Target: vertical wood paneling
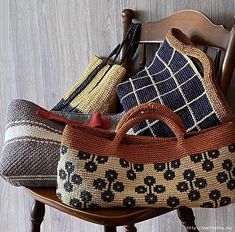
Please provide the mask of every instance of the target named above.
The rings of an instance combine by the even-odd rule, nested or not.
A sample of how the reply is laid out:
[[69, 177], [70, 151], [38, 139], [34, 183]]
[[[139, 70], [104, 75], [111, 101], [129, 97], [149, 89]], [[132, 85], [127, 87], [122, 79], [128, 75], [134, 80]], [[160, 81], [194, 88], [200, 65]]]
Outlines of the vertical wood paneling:
[[[234, 23], [235, 0], [195, 0], [191, 1], [185, 0], [95, 0], [65, 0], [0, 0], [0, 103], [1, 107], [0, 114], [0, 147], [3, 143], [5, 114], [7, 103], [13, 98], [22, 98], [31, 100], [45, 107], [50, 108], [57, 102], [68, 88], [77, 80], [89, 61], [92, 55], [106, 56], [121, 39], [122, 34], [121, 11], [126, 8], [131, 8], [135, 10], [139, 21], [152, 20], [157, 20], [169, 15], [176, 11], [184, 9], [193, 9], [198, 10], [212, 18], [215, 23], [224, 25], [230, 28]], [[31, 207], [32, 199], [24, 193], [23, 189], [11, 186], [0, 179], [0, 231], [15, 232], [22, 232], [29, 231], [30, 224], [29, 211]], [[43, 232], [65, 232], [82, 231], [101, 232], [103, 228], [99, 225], [95, 225], [59, 212], [46, 206], [46, 213], [42, 228]], [[235, 208], [234, 205], [220, 209], [214, 210], [195, 209], [196, 222], [199, 227], [217, 227], [217, 230], [209, 229], [205, 231], [220, 231], [219, 226], [223, 228], [228, 227], [228, 231], [235, 231]], [[177, 232], [185, 230], [174, 212], [137, 224], [138, 231], [144, 231]], [[229, 100], [235, 110], [235, 81], [234, 79], [229, 94]], [[119, 227], [118, 232], [124, 231], [123, 227]]]

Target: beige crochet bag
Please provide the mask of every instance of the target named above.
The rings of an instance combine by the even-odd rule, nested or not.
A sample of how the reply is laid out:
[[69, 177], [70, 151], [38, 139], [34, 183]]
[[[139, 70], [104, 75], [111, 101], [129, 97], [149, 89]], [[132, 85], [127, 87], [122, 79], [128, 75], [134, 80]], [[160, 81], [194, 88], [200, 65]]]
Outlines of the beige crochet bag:
[[[175, 113], [165, 106], [155, 103], [149, 103], [137, 106], [131, 109], [118, 124], [116, 133], [96, 128], [92, 128], [81, 125], [67, 125], [63, 131], [61, 148], [57, 171], [57, 195], [63, 203], [78, 209], [82, 208], [133, 207], [159, 207], [176, 208], [181, 206], [215, 208], [224, 206], [235, 202], [235, 130], [233, 122], [222, 123], [221, 125], [197, 132], [186, 133], [184, 126], [180, 118]], [[146, 119], [158, 119], [165, 123], [175, 135], [175, 137], [150, 137], [125, 135], [126, 131], [137, 123]]]
[[[80, 111], [84, 113], [92, 113], [96, 112], [103, 113], [114, 112], [116, 104], [116, 87], [119, 83], [123, 81], [126, 73], [126, 69], [121, 65], [127, 53], [133, 48], [132, 44], [136, 38], [137, 32], [140, 24], [132, 24], [121, 44], [116, 47], [106, 59], [102, 59], [96, 56], [93, 57], [85, 71], [82, 75], [77, 83], [71, 87], [61, 100], [52, 110], [55, 111]], [[122, 48], [125, 48], [124, 53], [121, 60], [119, 64], [115, 64], [115, 61], [120, 54]], [[111, 57], [115, 57], [111, 63]]]

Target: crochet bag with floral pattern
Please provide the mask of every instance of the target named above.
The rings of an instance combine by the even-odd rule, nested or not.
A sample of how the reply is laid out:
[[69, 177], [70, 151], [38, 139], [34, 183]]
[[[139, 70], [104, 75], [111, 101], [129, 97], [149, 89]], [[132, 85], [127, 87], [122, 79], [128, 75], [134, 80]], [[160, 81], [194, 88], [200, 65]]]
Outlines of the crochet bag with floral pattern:
[[[117, 93], [124, 110], [127, 111], [134, 106], [148, 102], [155, 102], [163, 104], [170, 108], [180, 116], [186, 128], [187, 132], [192, 131], [198, 131], [231, 120], [231, 112], [216, 86], [213, 79], [213, 64], [211, 59], [202, 51], [194, 46], [187, 36], [178, 29], [172, 28], [167, 34], [165, 39], [157, 51], [153, 60], [150, 65], [130, 78], [126, 81], [121, 83], [117, 86]], [[139, 134], [157, 136], [167, 136], [171, 135], [169, 130], [162, 122], [145, 120], [134, 127], [135, 134]]]
[[[181, 119], [170, 109], [160, 104], [154, 103], [148, 103], [133, 108], [120, 120], [115, 133], [96, 128], [92, 128], [82, 125], [66, 125], [62, 137], [61, 153], [57, 171], [57, 195], [63, 203], [77, 209], [84, 208], [129, 207], [161, 207], [176, 208], [180, 206], [213, 208], [225, 206], [235, 201], [235, 129], [233, 123], [229, 122], [198, 132], [186, 133]], [[146, 119], [159, 120], [166, 124], [175, 135], [175, 137], [153, 137], [126, 135], [127, 130], [137, 123]]]

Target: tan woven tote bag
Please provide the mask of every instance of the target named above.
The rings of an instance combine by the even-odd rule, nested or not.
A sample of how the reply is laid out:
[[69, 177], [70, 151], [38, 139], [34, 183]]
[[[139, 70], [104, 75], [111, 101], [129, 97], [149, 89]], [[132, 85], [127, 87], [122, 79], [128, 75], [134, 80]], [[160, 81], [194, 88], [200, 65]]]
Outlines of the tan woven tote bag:
[[[77, 82], [69, 89], [61, 100], [52, 110], [55, 111], [71, 111], [87, 113], [95, 113], [93, 112], [105, 113], [116, 112], [116, 87], [119, 83], [123, 81], [126, 73], [126, 69], [122, 65], [125, 58], [129, 51], [133, 53], [136, 48], [133, 44], [137, 37], [140, 24], [135, 24], [133, 23], [130, 27], [122, 42], [113, 50], [107, 58], [102, 59], [97, 56], [93, 56], [91, 60], [86, 69]], [[120, 55], [122, 50], [124, 50], [121, 60], [117, 64], [116, 60]], [[114, 56], [113, 60], [110, 59]]]

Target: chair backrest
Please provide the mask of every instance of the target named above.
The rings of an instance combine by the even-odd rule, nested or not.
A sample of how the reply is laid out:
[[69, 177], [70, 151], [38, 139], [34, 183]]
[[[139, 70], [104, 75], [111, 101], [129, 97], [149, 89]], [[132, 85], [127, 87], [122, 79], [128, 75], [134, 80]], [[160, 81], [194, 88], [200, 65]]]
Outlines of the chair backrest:
[[[230, 30], [225, 29], [222, 25], [215, 25], [204, 15], [197, 11], [191, 10], [183, 10], [185, 11], [180, 11], [161, 20], [154, 22], [146, 22], [142, 23], [139, 41], [138, 43], [142, 44], [142, 50], [138, 56], [138, 68], [141, 69], [146, 63], [146, 46], [153, 44], [160, 43], [163, 41], [168, 30], [172, 28], [178, 28], [184, 32], [196, 46], [200, 46], [203, 50], [213, 56], [215, 71], [215, 76], [222, 91], [226, 95], [233, 74], [235, 63], [235, 26]], [[134, 18], [134, 11], [129, 9], [125, 9], [122, 14], [124, 34], [127, 31], [129, 26]], [[130, 56], [127, 56], [124, 64], [129, 72], [129, 76], [134, 71], [136, 71], [136, 62], [135, 64], [130, 60]]]

